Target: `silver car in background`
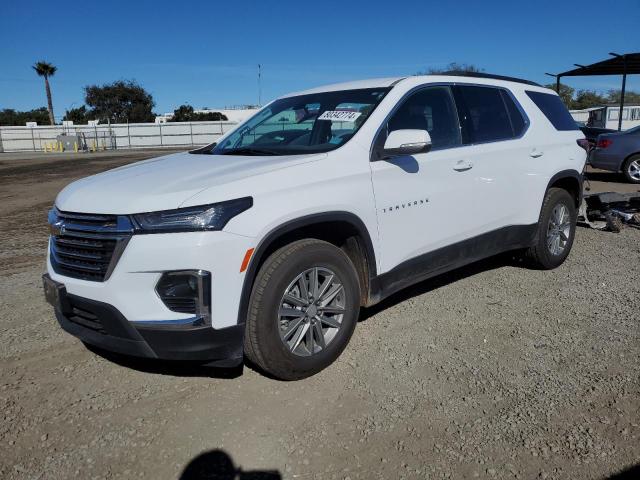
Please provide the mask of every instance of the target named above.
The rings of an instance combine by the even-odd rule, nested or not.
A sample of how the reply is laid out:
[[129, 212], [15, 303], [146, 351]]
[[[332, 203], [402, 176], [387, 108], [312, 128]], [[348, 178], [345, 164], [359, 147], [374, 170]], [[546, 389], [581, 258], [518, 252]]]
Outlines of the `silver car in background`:
[[602, 134], [598, 136], [595, 148], [591, 150], [588, 161], [590, 165], [596, 168], [616, 172], [622, 172], [628, 182], [640, 184], [640, 126], [626, 131], [620, 132]]

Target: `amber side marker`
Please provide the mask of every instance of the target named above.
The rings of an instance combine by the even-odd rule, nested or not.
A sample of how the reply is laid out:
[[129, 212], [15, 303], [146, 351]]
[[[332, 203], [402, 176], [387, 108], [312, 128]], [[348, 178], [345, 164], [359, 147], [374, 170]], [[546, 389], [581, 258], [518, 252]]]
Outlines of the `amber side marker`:
[[247, 268], [250, 260], [254, 251], [254, 248], [249, 248], [246, 252], [241, 265], [240, 272], [240, 273], [244, 272]]

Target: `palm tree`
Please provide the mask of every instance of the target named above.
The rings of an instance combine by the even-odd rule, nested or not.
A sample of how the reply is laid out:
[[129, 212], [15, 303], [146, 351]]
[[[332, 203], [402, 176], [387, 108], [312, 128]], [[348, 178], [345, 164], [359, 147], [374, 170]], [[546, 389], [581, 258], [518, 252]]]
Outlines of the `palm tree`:
[[36, 71], [39, 76], [44, 77], [45, 83], [46, 94], [48, 103], [48, 110], [50, 122], [51, 126], [55, 124], [54, 117], [52, 99], [51, 91], [49, 83], [49, 77], [53, 76], [57, 70], [57, 67], [48, 62], [40, 61], [31, 67]]

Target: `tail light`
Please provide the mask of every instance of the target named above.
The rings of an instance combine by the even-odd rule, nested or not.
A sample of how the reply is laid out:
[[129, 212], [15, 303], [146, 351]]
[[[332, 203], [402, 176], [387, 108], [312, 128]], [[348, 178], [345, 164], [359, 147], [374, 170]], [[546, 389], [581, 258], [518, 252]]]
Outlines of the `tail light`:
[[598, 141], [596, 147], [601, 149], [606, 148], [613, 144], [613, 142], [611, 139], [605, 138], [603, 139], [598, 139]]
[[586, 151], [588, 152], [591, 148], [591, 144], [590, 143], [586, 138], [582, 138], [577, 140], [577, 144], [581, 147]]

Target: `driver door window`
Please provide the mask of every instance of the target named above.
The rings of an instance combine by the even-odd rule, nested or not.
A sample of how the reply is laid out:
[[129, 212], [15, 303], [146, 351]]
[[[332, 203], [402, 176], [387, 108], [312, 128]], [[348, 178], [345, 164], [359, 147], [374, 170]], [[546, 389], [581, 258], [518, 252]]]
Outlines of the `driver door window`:
[[396, 130], [405, 129], [413, 129], [428, 130], [432, 143], [432, 151], [461, 145], [461, 133], [453, 97], [449, 87], [443, 86], [435, 86], [422, 89], [409, 97], [398, 109], [389, 120], [387, 128], [389, 133]]

